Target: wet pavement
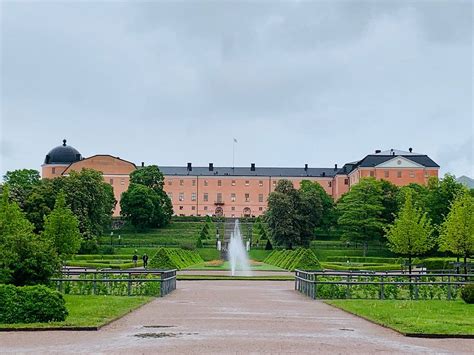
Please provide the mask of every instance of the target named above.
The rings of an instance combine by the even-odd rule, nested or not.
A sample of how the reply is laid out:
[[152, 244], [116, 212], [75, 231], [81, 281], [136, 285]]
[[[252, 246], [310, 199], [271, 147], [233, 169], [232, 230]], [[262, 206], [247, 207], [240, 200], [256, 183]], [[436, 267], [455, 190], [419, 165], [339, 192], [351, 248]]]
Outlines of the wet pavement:
[[474, 348], [474, 340], [464, 339], [431, 339], [409, 338], [351, 315], [320, 302], [312, 300], [294, 291], [294, 283], [278, 281], [178, 281], [177, 290], [167, 297], [157, 299], [130, 314], [98, 331], [53, 331], [0, 333], [0, 353], [14, 352], [19, 353], [129, 353], [147, 354], [154, 353], [220, 353], [338, 353], [342, 354], [399, 353], [471, 353]]

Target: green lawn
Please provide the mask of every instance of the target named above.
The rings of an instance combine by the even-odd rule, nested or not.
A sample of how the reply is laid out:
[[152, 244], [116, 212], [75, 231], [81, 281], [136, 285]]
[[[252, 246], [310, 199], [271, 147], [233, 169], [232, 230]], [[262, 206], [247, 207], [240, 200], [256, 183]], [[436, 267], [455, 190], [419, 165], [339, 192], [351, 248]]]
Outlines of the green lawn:
[[463, 334], [470, 335], [474, 335], [474, 304], [467, 304], [462, 301], [441, 301], [437, 300], [417, 301], [387, 300], [331, 300], [325, 302], [380, 324], [404, 333], [427, 334], [458, 335]]
[[[205, 263], [202, 263], [194, 265], [185, 269], [189, 270], [230, 270], [230, 264], [227, 260], [221, 265], [209, 265]], [[286, 270], [275, 266], [260, 262], [251, 265], [251, 270], [258, 271], [286, 271]]]
[[20, 329], [29, 328], [49, 328], [86, 327], [97, 327], [105, 324], [137, 308], [153, 299], [153, 297], [137, 296], [138, 297], [118, 296], [96, 296], [88, 295], [84, 296], [74, 295], [64, 295], [69, 314], [66, 320], [62, 322], [19, 324], [0, 324], [0, 329], [5, 328], [16, 328]]

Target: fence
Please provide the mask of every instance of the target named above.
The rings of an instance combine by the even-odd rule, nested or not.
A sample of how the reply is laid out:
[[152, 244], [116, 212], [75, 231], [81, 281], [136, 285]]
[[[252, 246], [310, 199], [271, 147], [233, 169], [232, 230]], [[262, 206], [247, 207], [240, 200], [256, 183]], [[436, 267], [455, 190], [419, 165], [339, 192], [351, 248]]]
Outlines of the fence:
[[458, 297], [460, 287], [473, 282], [474, 274], [432, 273], [428, 274], [420, 273], [409, 274], [396, 272], [375, 273], [365, 272], [339, 272], [307, 271], [295, 270], [295, 289], [304, 294], [314, 299], [350, 299], [354, 298], [371, 299], [444, 299], [450, 300]]
[[68, 294], [72, 294], [111, 295], [133, 296], [142, 295], [163, 297], [176, 289], [176, 270], [112, 270], [94, 271], [83, 269], [63, 269], [62, 277], [50, 279], [52, 283], [58, 291]]

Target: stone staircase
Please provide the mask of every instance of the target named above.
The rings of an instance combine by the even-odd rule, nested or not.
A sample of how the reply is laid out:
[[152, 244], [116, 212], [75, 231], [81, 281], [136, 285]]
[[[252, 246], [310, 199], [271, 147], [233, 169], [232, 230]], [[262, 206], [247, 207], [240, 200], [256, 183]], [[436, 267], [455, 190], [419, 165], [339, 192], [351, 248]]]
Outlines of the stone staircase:
[[[230, 217], [225, 219], [224, 226], [224, 232], [222, 244], [221, 257], [222, 259], [227, 260], [227, 250], [229, 242], [230, 242], [231, 234], [234, 230], [235, 222], [238, 218]], [[253, 223], [244, 223], [240, 222], [241, 233], [244, 240], [247, 239], [253, 228]]]

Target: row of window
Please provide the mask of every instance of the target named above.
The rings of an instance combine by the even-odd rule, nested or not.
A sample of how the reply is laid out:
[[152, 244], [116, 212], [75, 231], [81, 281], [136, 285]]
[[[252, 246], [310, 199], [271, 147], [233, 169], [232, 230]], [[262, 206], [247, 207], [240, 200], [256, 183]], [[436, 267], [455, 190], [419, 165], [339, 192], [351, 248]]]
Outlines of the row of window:
[[[384, 176], [385, 178], [389, 178], [390, 176], [390, 172], [389, 170], [385, 170], [384, 172]], [[409, 171], [409, 177], [411, 178], [415, 178], [415, 176], [416, 176], [414, 171]], [[401, 178], [402, 176], [402, 171], [398, 170], [396, 173], [397, 178]], [[375, 176], [375, 172], [374, 171], [370, 171], [370, 176], [373, 177]], [[425, 177], [428, 178], [430, 174], [426, 173], [425, 173]]]
[[[214, 207], [209, 208], [209, 206], [203, 206], [203, 210], [206, 211], [212, 210]], [[191, 208], [192, 211], [194, 211], [196, 210], [196, 206], [194, 205], [192, 205]], [[179, 210], [184, 210], [184, 206], [179, 206]], [[235, 211], [235, 207], [233, 205], [231, 208], [231, 211]], [[263, 207], [258, 207], [259, 211], [263, 211]]]
[[[168, 186], [172, 186], [173, 184], [173, 180], [168, 178], [167, 182]], [[259, 180], [258, 184], [260, 188], [264, 186], [264, 184], [263, 180]], [[179, 186], [184, 186], [184, 179], [180, 179], [179, 182]], [[236, 180], [232, 180], [231, 182], [231, 186], [236, 186], [237, 182]], [[222, 186], [222, 180], [217, 180], [217, 186]], [[245, 186], [250, 186], [250, 180], [245, 180]], [[196, 181], [194, 178], [191, 182], [192, 186], [196, 186]], [[204, 186], [208, 186], [209, 182], [208, 180], [204, 180]], [[277, 181], [273, 180], [272, 182], [273, 186], [276, 186]]]
[[[120, 178], [120, 183], [121, 185], [125, 185], [125, 178]], [[114, 181], [113, 177], [112, 179], [111, 177], [109, 180], [110, 185], [113, 185]]]
[[[222, 203], [224, 202], [223, 198], [222, 193], [217, 193], [215, 202], [218, 203]], [[184, 192], [180, 192], [178, 196], [178, 201], [185, 201], [185, 194]], [[209, 200], [209, 193], [203, 193], [202, 197], [203, 197], [202, 201], [204, 202], [208, 202]], [[236, 194], [231, 192], [230, 197], [230, 201], [232, 202], [236, 202]], [[250, 194], [245, 192], [244, 197], [244, 201], [246, 202], [250, 202]], [[259, 193], [258, 198], [258, 202], [263, 203], [264, 201], [264, 195]], [[191, 193], [191, 201], [196, 201], [197, 199], [197, 193], [192, 192], [194, 193]], [[170, 200], [173, 200], [173, 194], [172, 192], [168, 192], [168, 197], [169, 195]]]

